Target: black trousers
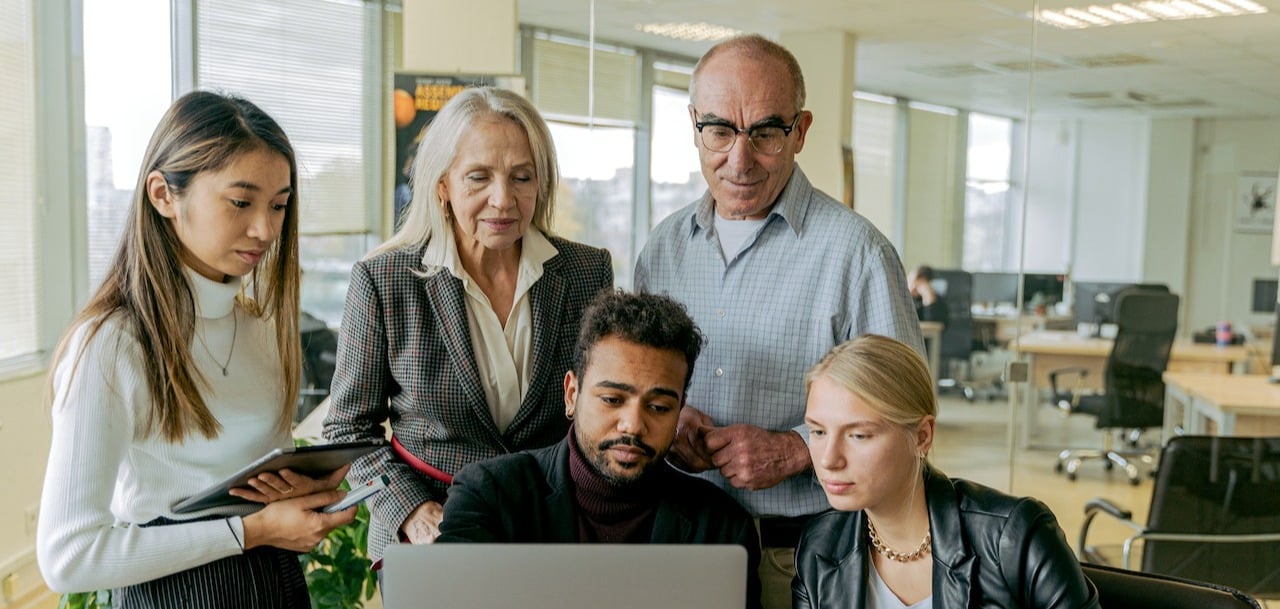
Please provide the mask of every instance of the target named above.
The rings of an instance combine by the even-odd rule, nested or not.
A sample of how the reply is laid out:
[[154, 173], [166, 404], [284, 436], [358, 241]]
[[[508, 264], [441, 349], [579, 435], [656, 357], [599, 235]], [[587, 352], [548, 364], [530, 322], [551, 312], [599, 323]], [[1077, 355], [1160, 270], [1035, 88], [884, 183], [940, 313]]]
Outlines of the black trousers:
[[[310, 609], [310, 600], [297, 553], [271, 547], [253, 548], [240, 555], [225, 558], [148, 582], [112, 590], [112, 607], [119, 609]], [[154, 521], [143, 526], [175, 524], [171, 521]]]

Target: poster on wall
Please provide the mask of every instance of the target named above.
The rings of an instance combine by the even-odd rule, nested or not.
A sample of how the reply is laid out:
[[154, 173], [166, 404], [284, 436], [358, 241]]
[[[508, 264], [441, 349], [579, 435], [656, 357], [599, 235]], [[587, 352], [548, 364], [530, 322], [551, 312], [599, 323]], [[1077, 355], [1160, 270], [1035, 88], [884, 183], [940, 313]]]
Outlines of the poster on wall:
[[1277, 175], [1273, 173], [1259, 172], [1244, 172], [1237, 180], [1234, 208], [1236, 230], [1242, 232], [1270, 233], [1273, 228], [1276, 204]]
[[481, 76], [431, 75], [411, 73], [396, 73], [393, 80], [393, 117], [395, 129], [395, 164], [394, 216], [397, 227], [403, 211], [411, 199], [410, 177], [418, 145], [431, 121], [447, 101], [467, 87], [487, 85], [499, 86], [524, 94], [523, 78], [515, 76]]

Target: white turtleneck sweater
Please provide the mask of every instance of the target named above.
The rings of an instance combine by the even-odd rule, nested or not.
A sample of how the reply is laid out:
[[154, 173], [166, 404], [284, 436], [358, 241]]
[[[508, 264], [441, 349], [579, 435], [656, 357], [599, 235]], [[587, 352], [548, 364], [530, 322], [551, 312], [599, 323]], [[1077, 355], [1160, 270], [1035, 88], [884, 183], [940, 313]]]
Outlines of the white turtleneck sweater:
[[[188, 270], [196, 305], [196, 335], [189, 346], [196, 367], [208, 383], [201, 396], [223, 429], [213, 440], [194, 432], [181, 443], [170, 443], [157, 433], [143, 434], [150, 398], [140, 346], [118, 317], [110, 318], [86, 344], [87, 324], [75, 330], [62, 360], [56, 363], [52, 412], [53, 432], [37, 530], [37, 559], [49, 588], [61, 592], [88, 591], [126, 586], [156, 579], [242, 552], [243, 524], [240, 517], [254, 510], [249, 506], [175, 515], [169, 507], [219, 481], [274, 448], [292, 444], [288, 434], [275, 431], [280, 411], [281, 371], [272, 323], [253, 317], [234, 303], [241, 282], [217, 283]], [[136, 526], [160, 517], [183, 520], [222, 513], [230, 518], [147, 528]], [[226, 377], [221, 371], [230, 353]]]

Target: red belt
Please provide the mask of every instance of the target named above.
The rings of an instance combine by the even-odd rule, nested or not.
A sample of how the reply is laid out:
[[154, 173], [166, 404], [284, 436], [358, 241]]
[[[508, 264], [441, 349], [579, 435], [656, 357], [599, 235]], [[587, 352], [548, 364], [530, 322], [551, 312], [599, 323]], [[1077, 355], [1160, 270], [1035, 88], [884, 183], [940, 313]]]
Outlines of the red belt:
[[404, 462], [417, 471], [432, 479], [447, 485], [452, 484], [453, 476], [443, 471], [438, 469], [409, 452], [393, 435], [391, 442], [394, 453]]

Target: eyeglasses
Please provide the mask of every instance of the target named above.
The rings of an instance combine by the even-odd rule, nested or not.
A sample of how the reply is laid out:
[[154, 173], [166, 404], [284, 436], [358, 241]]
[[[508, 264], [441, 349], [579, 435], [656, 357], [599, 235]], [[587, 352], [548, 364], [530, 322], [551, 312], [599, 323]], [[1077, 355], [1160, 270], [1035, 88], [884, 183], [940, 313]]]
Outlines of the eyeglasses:
[[773, 155], [781, 152], [788, 137], [798, 122], [801, 112], [798, 112], [789, 126], [769, 125], [754, 126], [746, 129], [740, 129], [724, 120], [695, 121], [695, 127], [699, 133], [702, 144], [707, 150], [714, 152], [728, 152], [736, 143], [738, 134], [746, 134], [754, 149], [762, 154]]

